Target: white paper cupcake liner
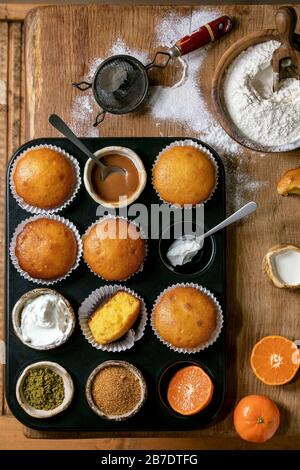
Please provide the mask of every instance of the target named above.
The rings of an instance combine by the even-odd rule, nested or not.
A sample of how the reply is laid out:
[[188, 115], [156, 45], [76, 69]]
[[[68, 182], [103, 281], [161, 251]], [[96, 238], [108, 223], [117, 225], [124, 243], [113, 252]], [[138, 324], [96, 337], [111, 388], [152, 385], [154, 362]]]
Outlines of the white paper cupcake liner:
[[215, 169], [215, 185], [210, 194], [208, 198], [198, 203], [203, 204], [209, 201], [213, 196], [218, 185], [218, 165], [212, 153], [205, 147], [191, 139], [184, 139], [186, 140], [175, 141], [170, 144], [161, 150], [157, 156], [152, 166], [151, 177], [153, 187], [157, 195], [162, 202], [172, 207], [177, 208], [183, 207], [182, 205], [178, 204], [171, 203], [163, 199], [160, 194], [156, 189], [153, 183], [153, 172], [154, 168], [158, 161], [161, 155], [167, 150], [173, 147], [178, 146], [183, 147], [188, 146], [192, 146], [208, 155], [210, 159], [214, 165]]
[[[144, 334], [145, 327], [147, 322], [147, 309], [144, 300], [134, 291], [122, 285], [106, 285], [95, 290], [83, 301], [78, 311], [80, 327], [84, 336], [93, 347], [99, 350], [110, 352], [119, 352], [127, 350], [133, 347], [135, 342], [141, 339]], [[88, 320], [91, 314], [103, 303], [118, 291], [124, 291], [138, 298], [141, 302], [141, 311], [135, 324], [121, 339], [109, 344], [104, 345], [97, 343], [92, 334], [88, 324]]]
[[[109, 214], [105, 216], [100, 218], [91, 224], [86, 230], [83, 236], [82, 235], [82, 240], [89, 232], [94, 226], [103, 221], [107, 219], [122, 219], [135, 226], [140, 230], [141, 237], [145, 240], [145, 255], [143, 263], [141, 265], [137, 271], [126, 278], [125, 278], [121, 280], [116, 280], [116, 282], [123, 282], [128, 280], [137, 274], [142, 272], [144, 268], [144, 264], [148, 254], [148, 248], [147, 239], [144, 233], [139, 225], [134, 221], [132, 221], [122, 216], [117, 216]], [[96, 275], [96, 276], [105, 281], [112, 281], [106, 279], [94, 271], [93, 270], [87, 262], [83, 255], [83, 259], [85, 263], [88, 267], [92, 274]]]
[[[154, 303], [151, 315], [150, 323], [156, 337], [166, 346], [176, 352], [190, 354], [199, 352], [207, 348], [212, 345], [216, 341], [219, 336], [223, 326], [224, 321], [221, 307], [218, 301], [212, 293], [204, 287], [194, 283], [177, 283], [165, 289], [157, 298]], [[183, 348], [175, 347], [160, 336], [155, 327], [153, 317], [155, 309], [158, 303], [163, 295], [176, 287], [191, 287], [196, 289], [209, 297], [214, 303], [216, 307], [217, 321], [216, 328], [213, 333], [209, 340], [194, 348]]]
[[[56, 283], [65, 279], [78, 267], [82, 253], [82, 243], [80, 235], [78, 230], [72, 222], [60, 216], [52, 214], [40, 214], [28, 218], [21, 222], [16, 228], [10, 243], [10, 257], [13, 264], [16, 269], [22, 277], [28, 280], [37, 284], [44, 285], [51, 285]], [[20, 267], [19, 262], [16, 256], [15, 252], [17, 237], [21, 232], [27, 223], [44, 218], [58, 221], [62, 223], [72, 231], [76, 239], [77, 245], [77, 254], [75, 262], [71, 269], [63, 276], [56, 279], [51, 280], [47, 280], [35, 278], [32, 277]]]
[[[64, 150], [57, 146], [48, 144], [43, 144], [39, 145], [36, 145], [28, 148], [19, 155], [15, 160], [13, 164], [11, 169], [9, 181], [11, 193], [21, 208], [33, 214], [53, 214], [63, 210], [73, 201], [77, 194], [81, 185], [80, 167], [78, 161], [71, 155]], [[72, 192], [69, 198], [63, 204], [51, 209], [43, 209], [29, 204], [24, 201], [22, 197], [17, 194], [13, 178], [17, 163], [28, 151], [35, 149], [41, 149], [44, 148], [54, 150], [64, 155], [66, 159], [70, 161], [74, 168], [76, 181]]]

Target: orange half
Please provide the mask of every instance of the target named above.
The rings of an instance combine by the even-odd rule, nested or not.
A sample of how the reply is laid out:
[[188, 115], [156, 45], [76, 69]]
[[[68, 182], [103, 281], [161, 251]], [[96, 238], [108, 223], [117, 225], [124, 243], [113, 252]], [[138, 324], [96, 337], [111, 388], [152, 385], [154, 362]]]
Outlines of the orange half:
[[296, 344], [292, 341], [281, 336], [268, 336], [261, 339], [253, 348], [251, 355], [251, 366], [254, 373], [258, 379], [268, 385], [282, 385], [291, 381], [298, 371], [300, 364], [300, 358], [299, 351]]
[[188, 366], [181, 369], [174, 375], [169, 384], [167, 394], [167, 398], [170, 405], [175, 411], [182, 415], [189, 416], [197, 413], [204, 409], [210, 402], [213, 396], [214, 387], [210, 378], [204, 370], [200, 366], [192, 365], [193, 366]]

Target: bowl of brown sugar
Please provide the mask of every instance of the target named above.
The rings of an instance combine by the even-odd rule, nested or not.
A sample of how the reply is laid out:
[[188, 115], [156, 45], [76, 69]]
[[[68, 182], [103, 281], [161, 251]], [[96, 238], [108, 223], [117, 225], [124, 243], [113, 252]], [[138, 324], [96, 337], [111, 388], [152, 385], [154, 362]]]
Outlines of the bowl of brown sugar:
[[89, 405], [94, 412], [99, 416], [105, 419], [119, 421], [127, 419], [135, 415], [141, 408], [146, 400], [147, 392], [147, 388], [145, 380], [140, 371], [133, 365], [125, 361], [117, 361], [111, 360], [103, 363], [94, 369], [87, 380], [86, 389], [86, 397]]

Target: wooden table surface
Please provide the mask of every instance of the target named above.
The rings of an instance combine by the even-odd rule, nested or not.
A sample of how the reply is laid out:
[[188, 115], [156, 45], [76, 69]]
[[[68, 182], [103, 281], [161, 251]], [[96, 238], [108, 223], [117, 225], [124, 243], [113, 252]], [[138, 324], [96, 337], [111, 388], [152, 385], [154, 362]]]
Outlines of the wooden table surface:
[[[254, 199], [259, 207], [256, 216], [228, 230], [228, 264], [227, 268], [228, 286], [227, 322], [228, 342], [228, 406], [238, 398], [249, 393], [263, 393], [274, 399], [281, 409], [282, 423], [277, 437], [262, 448], [300, 448], [299, 378], [286, 386], [274, 388], [264, 385], [255, 378], [249, 366], [249, 356], [253, 344], [264, 335], [279, 334], [295, 339], [299, 338], [298, 293], [275, 289], [265, 279], [261, 270], [261, 261], [268, 248], [274, 244], [288, 242], [300, 245], [300, 237], [297, 220], [300, 215], [299, 198], [277, 198], [276, 182], [283, 171], [300, 165], [300, 152], [283, 154], [259, 155], [245, 150], [241, 158], [231, 155], [224, 156], [225, 167], [229, 170], [227, 183], [229, 200], [242, 193], [244, 199]], [[149, 51], [150, 57], [155, 47], [153, 39], [155, 26], [171, 7], [135, 7], [83, 6], [53, 6], [34, 10], [26, 19], [26, 91], [22, 61], [23, 27], [21, 22], [0, 22], [0, 78], [8, 87], [8, 92], [1, 95], [0, 132], [8, 138], [1, 145], [2, 155], [9, 156], [20, 143], [30, 138], [57, 135], [47, 122], [48, 114], [56, 112], [68, 121], [71, 104], [77, 92], [70, 85], [74, 78], [79, 79], [87, 72], [87, 64], [93, 58], [106, 56], [117, 32], [132, 48]], [[70, 447], [79, 448], [225, 448], [258, 448], [238, 440], [233, 432], [231, 415], [226, 408], [227, 416], [216, 425], [196, 433], [185, 433], [185, 439], [118, 439], [67, 441]], [[209, 107], [211, 78], [217, 62], [229, 45], [243, 35], [273, 25], [276, 6], [243, 6], [210, 7], [236, 18], [235, 30], [210, 50], [199, 77]], [[159, 128], [149, 115], [132, 114], [127, 116], [108, 116], [101, 129], [102, 135], [135, 136], [158, 136], [160, 131], [163, 135], [200, 137], [174, 122], [161, 122]], [[2, 393], [0, 398], [3, 417], [0, 422], [0, 448], [2, 428], [12, 430], [13, 423], [5, 404]], [[177, 13], [191, 17], [193, 11], [205, 7], [176, 7]], [[34, 441], [37, 447], [68, 448], [60, 442], [44, 444]], [[242, 173], [258, 184], [246, 184], [238, 178]], [[81, 127], [81, 136], [90, 132], [90, 120]], [[38, 433], [26, 430], [28, 437], [46, 437]], [[1, 174], [3, 179], [5, 168], [5, 156], [1, 161]], [[0, 288], [4, 289], [2, 274]], [[27, 106], [24, 111], [24, 96]], [[2, 305], [1, 322], [4, 313]], [[3, 183], [1, 187], [3, 202]], [[4, 209], [1, 203], [2, 217]]]

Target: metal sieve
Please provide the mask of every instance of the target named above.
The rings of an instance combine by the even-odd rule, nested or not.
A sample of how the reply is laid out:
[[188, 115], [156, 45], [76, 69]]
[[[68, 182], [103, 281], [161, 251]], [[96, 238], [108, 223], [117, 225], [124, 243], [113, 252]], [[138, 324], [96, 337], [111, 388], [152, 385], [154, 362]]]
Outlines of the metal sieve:
[[165, 52], [159, 51], [155, 54], [154, 60], [145, 66], [137, 58], [127, 55], [115, 55], [103, 61], [96, 70], [92, 83], [85, 81], [71, 84], [82, 92], [92, 87], [93, 96], [102, 110], [98, 114], [93, 125], [96, 126], [102, 122], [106, 113], [117, 114], [126, 114], [135, 110], [143, 103], [147, 95], [150, 83], [147, 71], [154, 67], [159, 68], [165, 68], [171, 59], [185, 55], [205, 45], [218, 39], [231, 30], [232, 26], [230, 18], [225, 15], [203, 26], [189, 35], [179, 40], [169, 49]]

